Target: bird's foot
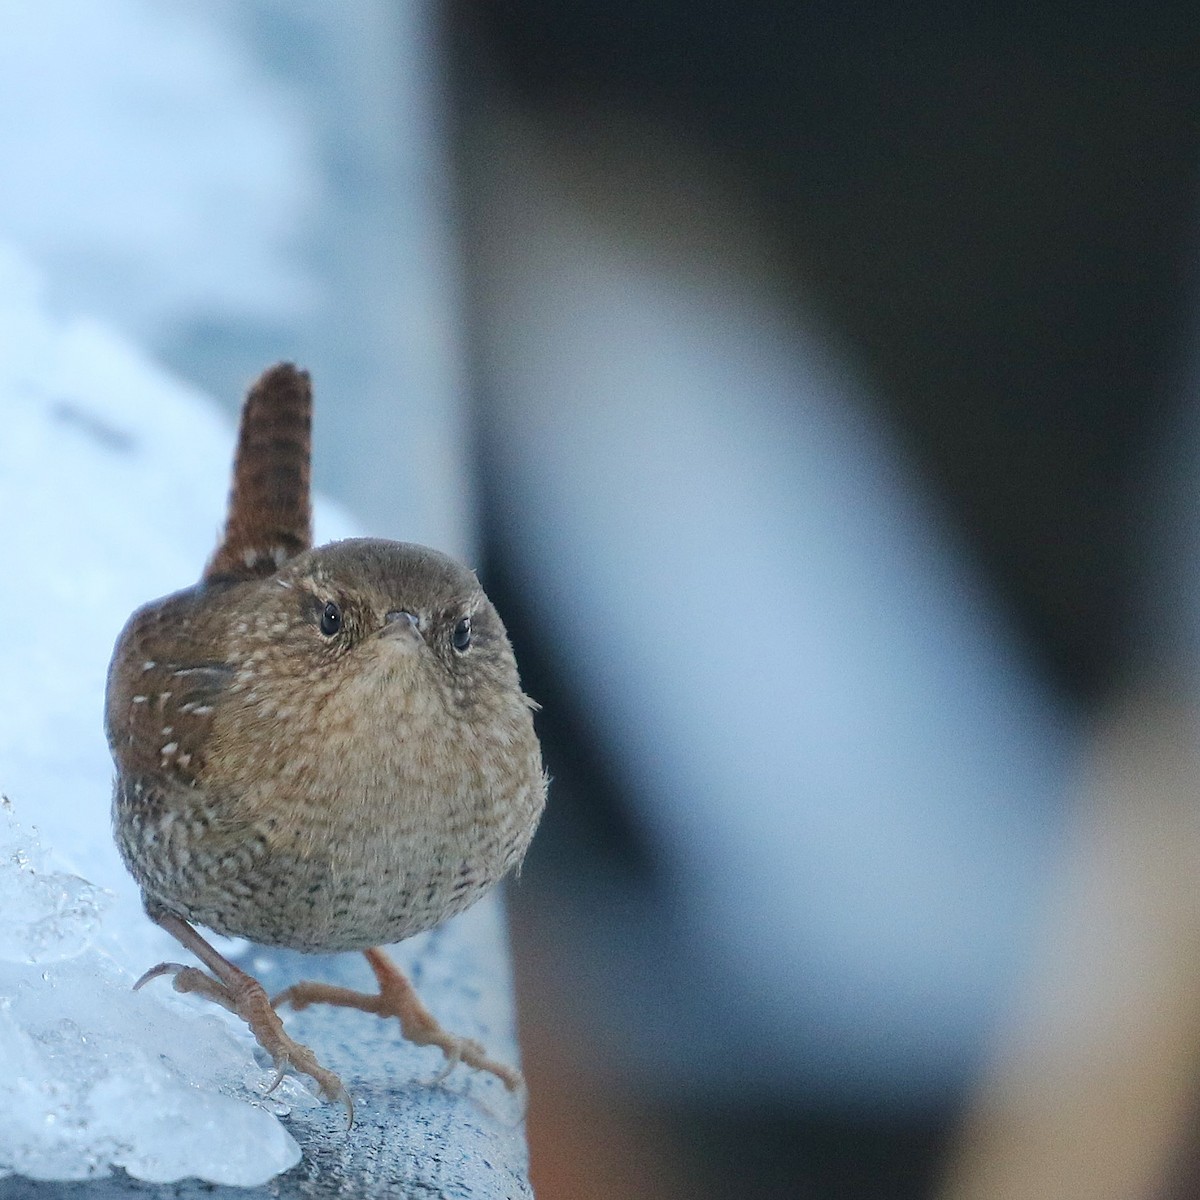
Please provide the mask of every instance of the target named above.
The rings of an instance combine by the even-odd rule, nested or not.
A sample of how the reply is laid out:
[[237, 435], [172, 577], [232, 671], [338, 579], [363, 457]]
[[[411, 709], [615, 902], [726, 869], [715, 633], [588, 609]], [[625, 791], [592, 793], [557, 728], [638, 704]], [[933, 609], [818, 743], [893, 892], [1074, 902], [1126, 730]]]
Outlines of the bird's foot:
[[460, 1063], [497, 1076], [508, 1090], [524, 1092], [524, 1079], [519, 1071], [488, 1056], [485, 1047], [477, 1041], [454, 1034], [444, 1029], [423, 1004], [408, 980], [381, 950], [373, 949], [364, 952], [379, 983], [379, 992], [373, 995], [317, 982], [306, 981], [293, 985], [272, 999], [274, 1005], [290, 1004], [297, 1011], [317, 1002], [357, 1009], [384, 1017], [394, 1016], [399, 1020], [403, 1037], [418, 1045], [431, 1045], [440, 1048], [446, 1056], [446, 1063], [430, 1083], [440, 1083]]
[[264, 989], [252, 976], [229, 964], [229, 980], [222, 981], [199, 969], [172, 962], [163, 962], [148, 971], [134, 984], [134, 991], [158, 976], [172, 975], [174, 989], [179, 992], [197, 994], [218, 1003], [245, 1021], [259, 1044], [271, 1057], [278, 1072], [266, 1094], [279, 1086], [289, 1068], [313, 1079], [326, 1099], [347, 1105], [349, 1125], [353, 1125], [354, 1109], [352, 1099], [338, 1076], [320, 1065], [312, 1051], [289, 1036]]

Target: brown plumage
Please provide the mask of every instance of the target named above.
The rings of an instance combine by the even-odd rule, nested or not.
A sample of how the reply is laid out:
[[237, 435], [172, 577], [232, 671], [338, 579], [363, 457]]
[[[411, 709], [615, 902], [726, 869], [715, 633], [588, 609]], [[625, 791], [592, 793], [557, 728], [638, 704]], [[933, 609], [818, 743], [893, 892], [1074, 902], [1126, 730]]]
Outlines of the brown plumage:
[[530, 712], [503, 625], [471, 571], [436, 551], [410, 544], [359, 538], [310, 550], [309, 449], [312, 395], [307, 374], [281, 363], [252, 387], [244, 409], [225, 536], [197, 585], [147, 605], [132, 616], [115, 645], [106, 694], [106, 729], [116, 768], [113, 829], [124, 860], [141, 887], [147, 911], [212, 971], [162, 963], [142, 978], [171, 973], [177, 990], [201, 992], [243, 1016], [282, 1071], [289, 1065], [315, 1078], [327, 1096], [350, 1100], [341, 1082], [288, 1036], [259, 984], [215, 951], [190, 925], [307, 951], [364, 950], [381, 987], [376, 997], [311, 983], [293, 986], [273, 1003], [352, 1005], [399, 1018], [404, 1035], [519, 1086], [519, 1073], [488, 1058], [481, 1046], [443, 1031], [377, 946], [413, 935], [466, 908], [520, 862], [545, 804], [545, 780]]
[[310, 482], [312, 394], [309, 374], [285, 363], [269, 370], [251, 387], [243, 406], [225, 534], [203, 574], [206, 581], [222, 578], [247, 578], [270, 574], [287, 560], [312, 545]]

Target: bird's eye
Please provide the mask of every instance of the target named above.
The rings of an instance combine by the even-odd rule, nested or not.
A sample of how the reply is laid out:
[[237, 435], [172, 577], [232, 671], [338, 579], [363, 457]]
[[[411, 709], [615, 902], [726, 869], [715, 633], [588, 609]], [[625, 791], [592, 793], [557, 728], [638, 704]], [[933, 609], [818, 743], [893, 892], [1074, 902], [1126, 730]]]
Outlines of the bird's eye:
[[461, 653], [466, 651], [471, 643], [471, 620], [469, 616], [464, 616], [457, 624], [453, 632], [452, 641], [455, 650]]
[[320, 621], [321, 632], [328, 637], [334, 636], [342, 629], [343, 621], [342, 611], [336, 603], [330, 602], [324, 606]]

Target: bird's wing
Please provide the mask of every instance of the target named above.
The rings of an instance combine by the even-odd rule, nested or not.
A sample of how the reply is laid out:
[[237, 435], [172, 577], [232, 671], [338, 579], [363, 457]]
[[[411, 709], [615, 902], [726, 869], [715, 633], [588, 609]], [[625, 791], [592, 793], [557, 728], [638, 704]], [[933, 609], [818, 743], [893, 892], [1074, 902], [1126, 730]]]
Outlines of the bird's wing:
[[235, 672], [229, 664], [212, 660], [212, 642], [197, 636], [191, 615], [196, 609], [198, 587], [161, 600], [135, 613], [118, 639], [107, 687], [105, 721], [110, 747], [121, 774], [157, 774], [189, 787], [203, 770], [203, 748], [208, 744], [213, 715]]

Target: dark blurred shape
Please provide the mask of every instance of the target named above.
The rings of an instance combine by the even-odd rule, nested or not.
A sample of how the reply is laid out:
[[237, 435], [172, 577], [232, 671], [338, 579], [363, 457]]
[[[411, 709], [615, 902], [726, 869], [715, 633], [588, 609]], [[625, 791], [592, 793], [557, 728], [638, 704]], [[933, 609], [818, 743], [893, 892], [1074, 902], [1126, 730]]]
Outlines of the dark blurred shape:
[[1132, 605], [1128, 512], [1147, 453], [1175, 396], [1171, 388], [1191, 310], [1200, 133], [1200, 47], [1190, 6], [1170, 3], [1147, 10], [1062, 4], [1005, 6], [1002, 11], [940, 4], [905, 6], [751, 3], [702, 9], [680, 2], [551, 4], [452, 5], [459, 26], [472, 28], [471, 70], [500, 74], [533, 114], [571, 113], [584, 124], [611, 108], [632, 111], [720, 154], [758, 200], [747, 220], [766, 223], [785, 250], [782, 271], [816, 299], [871, 365], [892, 418], [955, 514], [988, 572], [1067, 687], [1092, 698], [1121, 670]]
[[[551, 4], [519, 0], [448, 5], [460, 172], [467, 194], [467, 267], [480, 330], [482, 291], [472, 189], [513, 122], [556, 137], [629, 142], [631, 163], [659, 141], [727, 176], [744, 222], [774, 251], [769, 277], [780, 307], [811, 305], [852, 351], [871, 384], [875, 415], [918, 464], [954, 540], [980, 570], [999, 612], [1014, 620], [1044, 677], [1045, 693], [1074, 715], [1091, 709], [1140, 666], [1147, 466], [1172, 428], [1195, 290], [1191, 255], [1200, 162], [1200, 43], [1185, 5], [1145, 11], [1026, 5], [994, 13], [947, 5], [889, 8], [753, 3], [708, 10], [679, 2]], [[606, 983], [618, 995], [629, 986], [607, 959], [584, 956], [598, 978], [580, 982], [575, 959], [559, 956], [575, 907], [661, 978], [663, 997], [689, 989], [686, 963], [666, 960], [652, 928], [670, 907], [671, 884], [633, 777], [608, 744], [603, 726], [555, 664], [554, 638], [573, 636], [571, 598], [564, 595], [563, 628], [547, 630], [504, 546], [510, 502], [485, 432], [481, 448], [489, 589], [508, 620], [531, 692], [547, 705], [540, 722], [556, 788], [514, 905], [526, 1052], [535, 1099], [530, 1118], [535, 1181], [547, 1200], [574, 1193], [569, 1173], [538, 1178], [538, 1165], [566, 1145], [578, 1179], [593, 1171], [612, 1185], [598, 1194], [917, 1196], [927, 1194], [977, 1061], [964, 1060], [943, 1085], [886, 1112], [814, 1092], [807, 1106], [767, 1088], [761, 1096], [646, 1094], [631, 1077], [618, 1019], [597, 1025], [582, 993]], [[708, 1006], [718, 1030], [737, 1016], [718, 986], [755, 983], [695, 978], [678, 1011]], [[492, 384], [481, 357], [476, 379], [486, 431]], [[612, 200], [588, 193], [586, 176], [575, 179], [581, 212]], [[632, 169], [623, 205], [647, 204]], [[630, 257], [655, 258], [655, 244], [634, 244]], [[673, 1008], [645, 1016], [669, 1026]]]

